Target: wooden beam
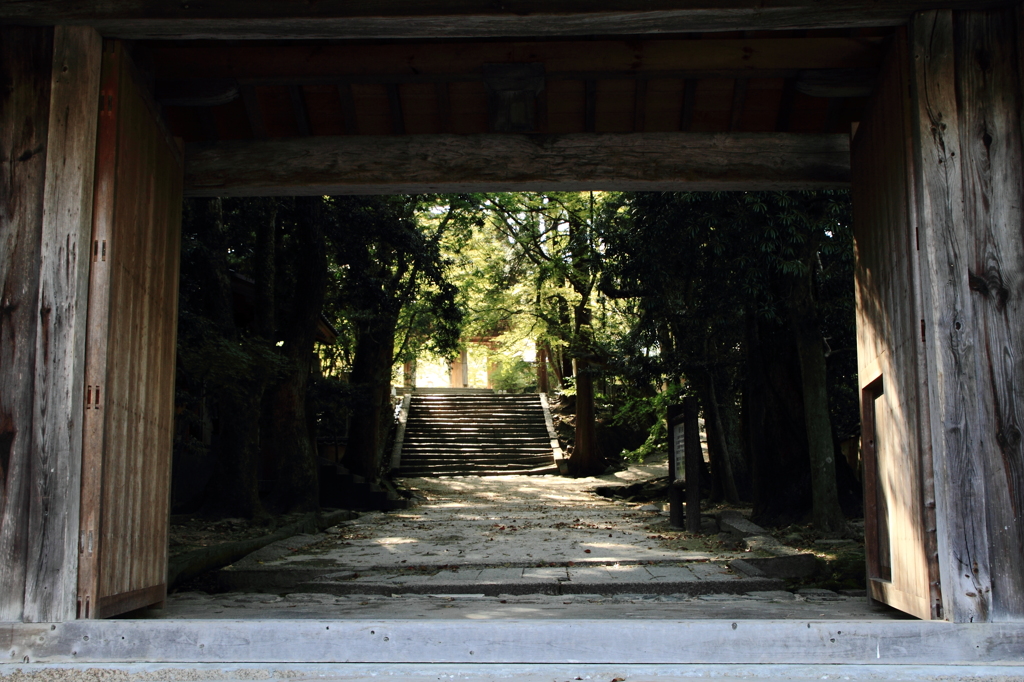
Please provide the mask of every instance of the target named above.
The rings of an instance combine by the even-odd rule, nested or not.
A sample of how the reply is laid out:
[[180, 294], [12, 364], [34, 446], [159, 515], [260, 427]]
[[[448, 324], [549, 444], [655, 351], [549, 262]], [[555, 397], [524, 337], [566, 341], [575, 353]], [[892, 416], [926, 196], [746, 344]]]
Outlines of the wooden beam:
[[250, 141], [225, 141], [214, 145], [194, 144], [186, 150], [186, 196], [245, 196], [319, 194], [382, 194], [460, 191], [595, 190], [737, 190], [845, 187], [849, 182], [849, 143], [846, 135], [812, 135], [677, 133], [581, 134], [545, 136], [511, 135], [452, 135], [328, 137]]
[[384, 12], [376, 0], [324, 0], [314, 3], [280, 2], [276, 0], [237, 0], [214, 3], [183, 3], [178, 0], [123, 0], [101, 3], [83, 3], [78, 0], [35, 0], [0, 4], [0, 22], [15, 24], [82, 24], [95, 26], [105, 36], [129, 39], [275, 39], [279, 38], [374, 39], [602, 35], [893, 26], [906, 24], [915, 11], [940, 8], [977, 9], [1010, 5], [1006, 0], [780, 0], [768, 4], [751, 0], [724, 3], [717, 0], [652, 0], [639, 11], [631, 0], [597, 0], [585, 4], [574, 0], [523, 0], [497, 5], [487, 0], [393, 0]]
[[697, 76], [720, 72], [742, 73], [752, 77], [756, 71], [877, 69], [884, 55], [885, 40], [881, 37], [786, 37], [782, 38], [728, 38], [565, 41], [488, 41], [451, 43], [421, 42], [378, 44], [310, 44], [303, 42], [268, 45], [248, 42], [220, 45], [183, 43], [156, 44], [149, 47], [155, 77], [162, 81], [226, 79], [252, 80], [261, 85], [302, 82], [315, 83], [324, 78], [358, 78], [366, 82], [398, 76], [416, 83], [451, 76], [480, 80], [483, 65], [541, 63], [548, 78], [605, 78], [605, 74], [668, 77], [681, 71], [692, 71]]

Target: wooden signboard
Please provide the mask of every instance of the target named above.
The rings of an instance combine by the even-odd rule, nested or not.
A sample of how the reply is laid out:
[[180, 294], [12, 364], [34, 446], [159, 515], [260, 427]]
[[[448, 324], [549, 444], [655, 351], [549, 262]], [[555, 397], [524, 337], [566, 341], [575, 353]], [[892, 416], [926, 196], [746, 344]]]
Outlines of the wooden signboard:
[[169, 138], [133, 74], [132, 65], [119, 42], [104, 44], [94, 207], [88, 321], [78, 597], [78, 618], [103, 618], [161, 602], [165, 599], [178, 279], [183, 166], [179, 146]]

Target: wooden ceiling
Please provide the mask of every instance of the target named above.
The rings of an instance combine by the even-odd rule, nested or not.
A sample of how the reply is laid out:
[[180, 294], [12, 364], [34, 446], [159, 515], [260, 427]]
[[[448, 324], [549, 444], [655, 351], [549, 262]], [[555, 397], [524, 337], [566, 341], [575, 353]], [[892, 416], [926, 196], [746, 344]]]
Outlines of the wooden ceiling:
[[503, 132], [550, 134], [582, 133], [733, 132], [845, 133], [861, 114], [892, 29], [870, 29], [694, 34], [666, 38], [506, 41], [292, 43], [249, 41], [232, 43], [151, 41], [134, 46], [138, 61], [151, 76], [172, 132], [189, 142], [353, 135], [473, 134]]

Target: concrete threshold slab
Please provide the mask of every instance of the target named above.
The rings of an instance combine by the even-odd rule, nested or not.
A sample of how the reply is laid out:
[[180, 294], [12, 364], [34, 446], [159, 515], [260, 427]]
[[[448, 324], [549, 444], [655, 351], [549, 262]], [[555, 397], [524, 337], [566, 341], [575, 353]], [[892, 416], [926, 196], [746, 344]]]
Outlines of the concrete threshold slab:
[[158, 680], [221, 682], [251, 682], [255, 680], [318, 680], [322, 682], [349, 682], [355, 680], [386, 680], [390, 682], [486, 682], [507, 680], [517, 682], [543, 682], [579, 680], [590, 682], [653, 680], [664, 682], [703, 680], [711, 682], [819, 682], [823, 680], [872, 680], [876, 682], [955, 680], [985, 680], [989, 682], [1018, 682], [1024, 674], [1024, 666], [984, 665], [958, 666], [921, 665], [786, 665], [764, 664], [714, 665], [601, 665], [570, 663], [550, 664], [253, 664], [238, 665], [138, 663], [134, 664], [0, 664], [0, 680], [15, 682], [94, 682], [105, 679], [127, 682], [151, 682]]
[[206, 663], [211, 664], [274, 663], [500, 664], [677, 665], [725, 664], [970, 666], [975, 665], [1024, 666], [1024, 624], [995, 623], [971, 624], [913, 621], [663, 620], [635, 619], [585, 620], [322, 620], [130, 620], [126, 619], [45, 624], [7, 624], [0, 626], [0, 651], [7, 662], [22, 664]]

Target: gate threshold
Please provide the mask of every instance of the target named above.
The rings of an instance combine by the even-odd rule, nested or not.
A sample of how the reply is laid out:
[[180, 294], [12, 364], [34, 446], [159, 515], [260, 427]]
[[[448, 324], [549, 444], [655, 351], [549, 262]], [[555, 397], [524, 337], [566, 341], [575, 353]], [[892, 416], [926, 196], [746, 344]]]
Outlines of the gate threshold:
[[271, 664], [275, 665], [330, 664], [383, 664], [510, 665], [657, 666], [760, 665], [947, 666], [1005, 666], [1024, 672], [1024, 623], [958, 624], [909, 620], [839, 621], [803, 620], [655, 619], [547, 620], [311, 620], [124, 620], [0, 624], [1, 677], [17, 664], [104, 665], [140, 663], [157, 664]]

